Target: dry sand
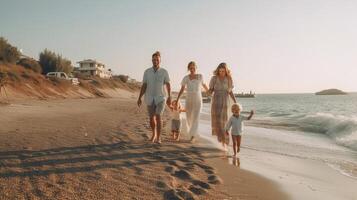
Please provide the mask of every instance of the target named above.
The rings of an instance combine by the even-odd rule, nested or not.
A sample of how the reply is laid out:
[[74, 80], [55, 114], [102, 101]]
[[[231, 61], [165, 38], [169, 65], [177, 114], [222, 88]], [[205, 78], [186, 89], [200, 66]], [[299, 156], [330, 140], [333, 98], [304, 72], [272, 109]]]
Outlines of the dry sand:
[[219, 151], [209, 147], [205, 144], [192, 144], [184, 137], [180, 143], [171, 142], [168, 133], [163, 133], [163, 145], [153, 144], [146, 141], [150, 135], [145, 108], [136, 108], [134, 94], [125, 93], [126, 98], [107, 98], [37, 101], [32, 100], [0, 105], [0, 199], [287, 199], [286, 195], [280, 192], [274, 183], [253, 173], [242, 170], [221, 160], [225, 156]]

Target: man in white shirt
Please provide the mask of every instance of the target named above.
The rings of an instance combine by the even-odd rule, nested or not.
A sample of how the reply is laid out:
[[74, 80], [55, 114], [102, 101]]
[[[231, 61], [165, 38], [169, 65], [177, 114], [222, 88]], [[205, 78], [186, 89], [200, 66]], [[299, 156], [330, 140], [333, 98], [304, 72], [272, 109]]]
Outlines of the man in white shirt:
[[[143, 78], [143, 82], [140, 93], [137, 103], [140, 108], [142, 103], [141, 98], [145, 94], [144, 100], [147, 105], [147, 107], [150, 119], [150, 125], [152, 129], [152, 136], [150, 141], [158, 143], [161, 143], [160, 135], [161, 135], [162, 120], [161, 117], [163, 113], [165, 106], [165, 99], [167, 105], [171, 105], [171, 92], [170, 81], [168, 73], [164, 68], [160, 68], [160, 64], [161, 60], [160, 52], [156, 51], [152, 56], [153, 67], [149, 68], [145, 70]], [[164, 84], [166, 88], [168, 96], [166, 100]]]

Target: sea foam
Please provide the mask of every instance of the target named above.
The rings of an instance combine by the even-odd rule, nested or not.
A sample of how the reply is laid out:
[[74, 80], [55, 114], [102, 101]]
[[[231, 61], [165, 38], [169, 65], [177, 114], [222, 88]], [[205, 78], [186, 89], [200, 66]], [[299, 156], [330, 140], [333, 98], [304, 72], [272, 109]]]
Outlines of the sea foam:
[[317, 113], [315, 114], [310, 114], [296, 120], [297, 125], [304, 131], [325, 134], [334, 139], [337, 143], [350, 148], [357, 150], [357, 117], [348, 117], [340, 115], [335, 115], [327, 113]]

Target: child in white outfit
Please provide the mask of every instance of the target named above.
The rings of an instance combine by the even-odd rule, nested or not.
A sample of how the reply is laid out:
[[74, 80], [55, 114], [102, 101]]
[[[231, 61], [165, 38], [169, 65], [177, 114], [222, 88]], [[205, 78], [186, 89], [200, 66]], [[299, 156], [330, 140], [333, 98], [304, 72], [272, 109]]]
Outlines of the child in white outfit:
[[225, 127], [226, 134], [228, 137], [230, 128], [233, 142], [233, 146], [234, 156], [235, 157], [240, 150], [241, 138], [242, 133], [244, 124], [243, 123], [244, 120], [249, 120], [253, 117], [254, 113], [253, 109], [252, 111], [251, 111], [249, 116], [248, 117], [244, 116], [241, 115], [240, 112], [242, 110], [242, 106], [240, 104], [234, 103], [236, 104], [233, 104], [231, 109], [233, 114], [229, 119]]

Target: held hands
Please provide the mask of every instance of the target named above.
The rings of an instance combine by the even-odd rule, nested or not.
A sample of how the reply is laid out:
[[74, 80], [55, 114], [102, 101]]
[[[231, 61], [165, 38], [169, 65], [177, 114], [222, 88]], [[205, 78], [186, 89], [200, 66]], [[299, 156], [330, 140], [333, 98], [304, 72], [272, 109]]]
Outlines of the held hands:
[[229, 132], [227, 131], [225, 132], [226, 136], [229, 136]]
[[139, 98], [137, 102], [138, 107], [140, 107], [142, 104], [141, 98]]
[[171, 97], [169, 96], [166, 101], [166, 104], [169, 106], [171, 106]]

